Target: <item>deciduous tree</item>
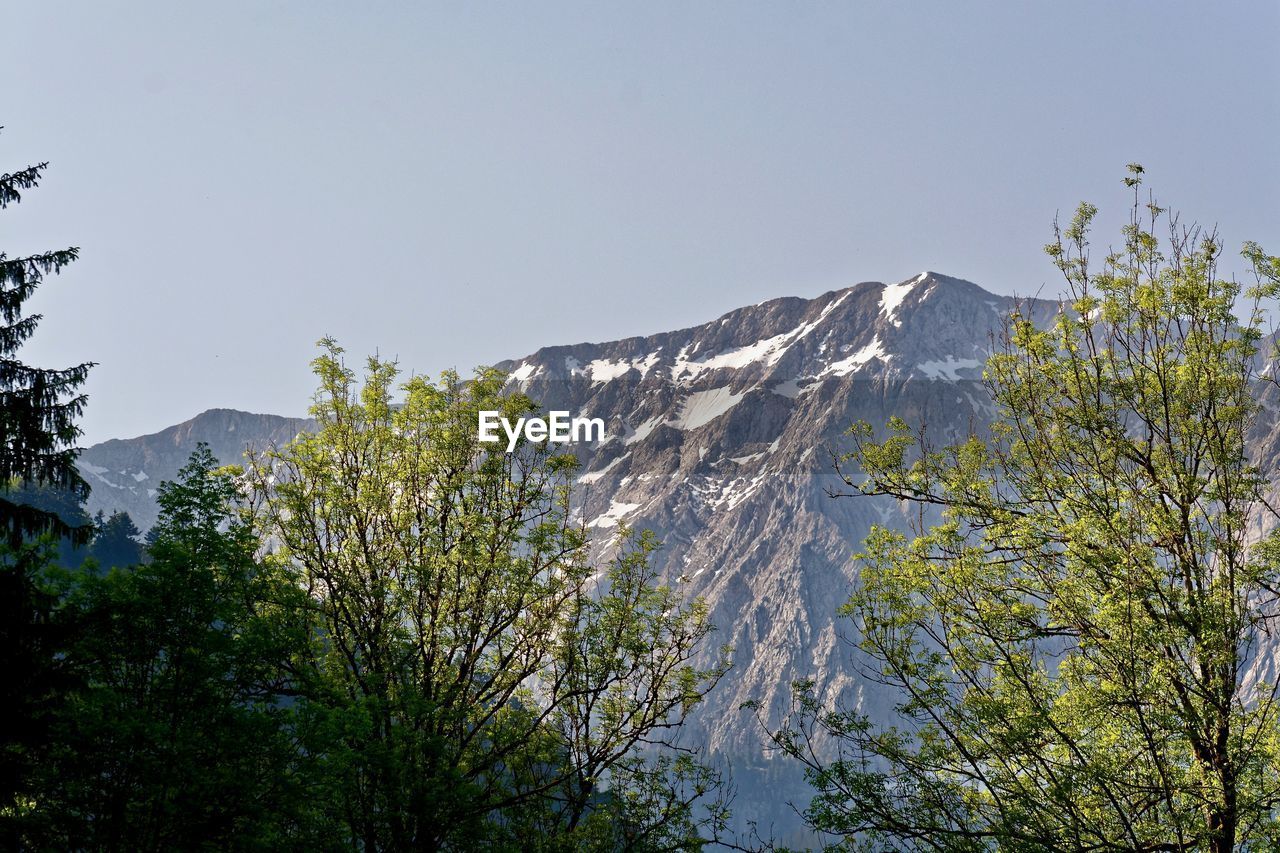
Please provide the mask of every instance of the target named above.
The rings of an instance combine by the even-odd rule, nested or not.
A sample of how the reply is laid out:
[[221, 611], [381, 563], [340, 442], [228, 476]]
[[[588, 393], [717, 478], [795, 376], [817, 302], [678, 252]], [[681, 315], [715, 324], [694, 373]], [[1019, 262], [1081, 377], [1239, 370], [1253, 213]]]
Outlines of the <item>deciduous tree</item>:
[[[870, 675], [898, 692], [900, 725], [883, 727], [855, 712], [823, 710], [802, 684], [799, 714], [776, 737], [785, 749], [808, 762], [818, 794], [806, 814], [815, 827], [886, 849], [1007, 850], [1270, 850], [1280, 845], [1280, 742], [1274, 686], [1248, 675], [1260, 655], [1276, 653], [1269, 639], [1276, 614], [1280, 538], [1256, 533], [1260, 522], [1274, 530], [1275, 518], [1265, 502], [1271, 480], [1249, 455], [1248, 437], [1265, 414], [1258, 401], [1263, 314], [1259, 303], [1280, 293], [1280, 262], [1248, 244], [1243, 252], [1258, 280], [1247, 291], [1218, 273], [1223, 244], [1215, 233], [1181, 225], [1163, 209], [1138, 195], [1142, 169], [1134, 166], [1127, 182], [1135, 189], [1132, 216], [1119, 249], [1092, 264], [1087, 235], [1096, 210], [1086, 203], [1046, 249], [1065, 277], [1068, 294], [1052, 327], [1039, 328], [1015, 311], [983, 378], [1000, 413], [990, 432], [941, 449], [921, 430], [895, 420], [881, 441], [865, 423], [855, 428], [852, 460], [866, 475], [849, 485], [937, 510], [938, 523], [913, 535], [876, 527], [859, 558], [861, 581], [844, 611], [855, 620]], [[835, 760], [812, 745], [820, 741], [839, 751]]]
[[280, 546], [274, 560], [293, 569], [314, 605], [321, 650], [314, 662], [317, 690], [309, 700], [330, 739], [311, 748], [325, 756], [331, 776], [331, 810], [345, 825], [345, 842], [368, 850], [525, 847], [532, 849], [616, 848], [622, 838], [635, 847], [698, 844], [693, 802], [710, 786], [708, 776], [685, 758], [658, 775], [641, 750], [658, 748], [723, 672], [723, 664], [699, 670], [690, 661], [712, 629], [703, 607], [658, 584], [647, 558], [654, 544], [647, 537], [628, 540], [611, 566], [598, 569], [587, 561], [587, 531], [571, 517], [570, 492], [576, 461], [538, 444], [523, 444], [513, 453], [477, 440], [478, 411], [498, 410], [511, 419], [535, 411], [527, 397], [503, 394], [504, 376], [486, 369], [467, 382], [448, 372], [437, 385], [417, 376], [402, 384], [403, 404], [393, 405], [398, 373], [395, 364], [370, 358], [362, 385], [341, 360], [341, 349], [327, 339], [314, 365], [320, 384], [312, 411], [318, 429], [255, 463], [264, 533]]
[[269, 849], [315, 841], [307, 788], [309, 756], [299, 750], [293, 666], [306, 655], [311, 640], [304, 597], [291, 578], [254, 559], [259, 542], [248, 521], [232, 471], [221, 470], [203, 443], [174, 480], [159, 487], [160, 516], [152, 534], [148, 562], [110, 570], [69, 573], [64, 604], [75, 611], [83, 629], [67, 654], [84, 681], [55, 722], [56, 747], [42, 769], [43, 787], [29, 821], [24, 845], [33, 849], [103, 849], [164, 850], [204, 848]]

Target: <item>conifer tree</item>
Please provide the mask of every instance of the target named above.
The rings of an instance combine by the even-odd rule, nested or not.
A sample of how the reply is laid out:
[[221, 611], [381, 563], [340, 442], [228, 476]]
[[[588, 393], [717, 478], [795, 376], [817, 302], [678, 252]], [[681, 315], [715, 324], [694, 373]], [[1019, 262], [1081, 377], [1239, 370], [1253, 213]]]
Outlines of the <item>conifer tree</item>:
[[[52, 548], [31, 540], [45, 533], [83, 541], [92, 533], [92, 526], [73, 528], [55, 508], [31, 499], [32, 494], [53, 494], [77, 503], [87, 497], [88, 487], [75, 468], [74, 440], [81, 434], [76, 422], [87, 398], [78, 391], [92, 365], [88, 363], [57, 371], [28, 366], [17, 358], [18, 349], [34, 333], [41, 315], [24, 315], [23, 307], [46, 275], [58, 273], [79, 254], [75, 247], [12, 258], [0, 250], [0, 672], [4, 672], [0, 702], [15, 722], [0, 729], [0, 844], [13, 847], [12, 821], [32, 805], [29, 793], [32, 770], [40, 765], [49, 747], [49, 725], [75, 679], [66, 662], [67, 628], [56, 619], [57, 601], [40, 581], [53, 557]], [[36, 187], [47, 162], [0, 175], [0, 211], [21, 201], [23, 191]]]
[[96, 531], [88, 555], [96, 560], [98, 569], [102, 571], [136, 565], [143, 560], [143, 547], [138, 539], [140, 532], [127, 512], [119, 511], [113, 513], [107, 518], [100, 510], [94, 521]]
[[[25, 364], [16, 357], [20, 347], [36, 331], [41, 315], [24, 315], [23, 306], [48, 274], [56, 274], [78, 257], [79, 248], [71, 247], [13, 258], [0, 250], [0, 533], [14, 546], [29, 536], [45, 532], [70, 533], [70, 527], [56, 514], [16, 500], [12, 488], [36, 483], [85, 498], [89, 488], [74, 466], [77, 451], [73, 444], [82, 432], [76, 423], [87, 399], [79, 390], [93, 363], [84, 363], [64, 369], [42, 369]], [[23, 192], [36, 187], [49, 163], [43, 162], [0, 176], [0, 211], [21, 201]]]

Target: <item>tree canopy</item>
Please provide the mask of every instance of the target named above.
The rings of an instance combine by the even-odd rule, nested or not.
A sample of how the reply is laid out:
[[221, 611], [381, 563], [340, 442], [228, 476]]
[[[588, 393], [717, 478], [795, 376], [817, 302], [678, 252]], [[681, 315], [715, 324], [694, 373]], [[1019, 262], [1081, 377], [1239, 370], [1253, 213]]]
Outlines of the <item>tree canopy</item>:
[[548, 849], [697, 847], [702, 829], [720, 818], [697, 811], [716, 780], [669, 736], [724, 672], [725, 661], [701, 670], [691, 662], [712, 630], [704, 608], [658, 582], [648, 557], [656, 544], [651, 536], [625, 537], [613, 562], [600, 568], [587, 560], [587, 530], [572, 518], [569, 495], [577, 461], [527, 442], [512, 454], [478, 442], [475, 425], [482, 408], [514, 415], [535, 411], [530, 399], [504, 392], [505, 376], [486, 369], [465, 383], [449, 372], [436, 384], [416, 376], [401, 384], [403, 404], [393, 405], [396, 365], [372, 357], [361, 382], [342, 362], [342, 350], [327, 339], [314, 365], [320, 384], [312, 411], [318, 429], [256, 460], [252, 472], [262, 534], [279, 547], [269, 560], [293, 572], [312, 603], [317, 640], [302, 678], [320, 741], [308, 750], [325, 756], [327, 806], [347, 843], [369, 849], [541, 846]]
[[[87, 398], [78, 390], [92, 365], [87, 363], [64, 369], [43, 369], [24, 364], [17, 353], [37, 328], [41, 315], [24, 314], [24, 305], [47, 275], [58, 273], [79, 255], [75, 247], [16, 257], [0, 250], [0, 672], [5, 673], [0, 700], [16, 721], [0, 732], [0, 819], [28, 806], [32, 774], [49, 746], [49, 725], [73, 679], [64, 656], [67, 629], [54, 618], [59, 602], [43, 587], [40, 577], [52, 558], [50, 544], [40, 539], [46, 533], [82, 542], [92, 533], [77, 507], [89, 491], [74, 465], [79, 427], [75, 424]], [[48, 163], [42, 163], [0, 175], [0, 211], [21, 201], [23, 193], [37, 186]], [[11, 834], [0, 829], [0, 838], [11, 840]]]
[[[72, 531], [58, 514], [15, 500], [13, 489], [35, 483], [84, 498], [89, 490], [73, 464], [78, 452], [73, 445], [81, 433], [77, 423], [87, 398], [79, 390], [93, 364], [88, 362], [64, 369], [35, 368], [17, 359], [18, 350], [36, 331], [41, 315], [24, 315], [24, 305], [47, 275], [59, 273], [79, 256], [79, 248], [68, 248], [15, 257], [0, 250], [0, 532], [15, 546], [25, 538], [51, 530], [64, 535]], [[41, 163], [0, 175], [0, 211], [20, 202], [25, 191], [35, 188], [49, 164]]]
[[1272, 483], [1248, 452], [1247, 440], [1266, 413], [1258, 402], [1259, 382], [1266, 382], [1262, 302], [1280, 294], [1280, 262], [1249, 243], [1243, 253], [1257, 280], [1247, 289], [1218, 273], [1223, 244], [1215, 233], [1187, 226], [1140, 192], [1141, 167], [1130, 167], [1135, 203], [1120, 246], [1094, 265], [1087, 238], [1097, 209], [1085, 203], [1047, 249], [1068, 287], [1055, 323], [1044, 329], [1015, 311], [983, 374], [999, 416], [990, 431], [949, 447], [934, 447], [924, 431], [895, 419], [879, 441], [868, 424], [856, 425], [851, 460], [864, 474], [845, 478], [862, 493], [888, 495], [929, 509], [937, 523], [908, 533], [876, 527], [858, 558], [860, 582], [843, 611], [855, 620], [868, 675], [897, 692], [901, 725], [884, 727], [853, 711], [823, 709], [801, 684], [798, 714], [776, 737], [785, 750], [805, 761], [818, 792], [806, 815], [814, 827], [883, 849], [988, 850], [1267, 850], [1280, 844], [1280, 740], [1274, 686], [1250, 674], [1260, 655], [1275, 653], [1268, 639], [1276, 615], [1280, 541], [1267, 497]]

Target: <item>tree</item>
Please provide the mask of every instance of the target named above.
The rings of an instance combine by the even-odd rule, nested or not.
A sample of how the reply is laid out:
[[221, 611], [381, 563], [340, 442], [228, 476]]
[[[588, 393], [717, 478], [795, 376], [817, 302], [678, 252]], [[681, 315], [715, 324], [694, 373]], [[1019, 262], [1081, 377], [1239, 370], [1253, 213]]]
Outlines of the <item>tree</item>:
[[80, 566], [88, 554], [88, 542], [96, 523], [85, 509], [80, 492], [54, 489], [38, 483], [16, 485], [10, 491], [10, 496], [17, 504], [56, 514], [72, 533], [57, 537], [56, 553], [52, 561], [58, 566], [69, 568]]
[[101, 510], [94, 519], [95, 534], [89, 548], [89, 556], [95, 560], [99, 571], [136, 565], [143, 560], [143, 549], [137, 538], [140, 532], [126, 511], [114, 511], [110, 517], [104, 517]]
[[[13, 258], [0, 251], [0, 671], [5, 673], [0, 702], [18, 722], [5, 726], [0, 738], [0, 820], [6, 822], [30, 806], [28, 782], [48, 745], [48, 726], [51, 715], [72, 682], [61, 654], [68, 628], [56, 620], [57, 601], [41, 585], [41, 575], [54, 558], [51, 543], [33, 541], [44, 533], [84, 540], [91, 528], [74, 528], [53, 508], [29, 500], [33, 492], [65, 494], [78, 504], [89, 490], [73, 464], [77, 451], [71, 446], [80, 433], [76, 423], [86, 399], [78, 390], [92, 365], [88, 363], [61, 370], [40, 369], [25, 364], [16, 357], [21, 345], [35, 332], [40, 315], [23, 316], [23, 306], [47, 274], [57, 273], [78, 256], [76, 247]], [[0, 176], [0, 211], [21, 201], [22, 193], [38, 184], [46, 162]]]
[[70, 574], [64, 597], [85, 625], [69, 652], [84, 681], [55, 723], [56, 746], [44, 767], [37, 809], [28, 816], [22, 846], [38, 849], [115, 849], [158, 850], [203, 848], [270, 849], [301, 840], [312, 827], [306, 804], [307, 758], [297, 750], [290, 669], [310, 644], [304, 596], [289, 577], [255, 561], [258, 539], [241, 504], [234, 470], [220, 470], [207, 445], [201, 444], [174, 481], [162, 484], [157, 499], [161, 509], [145, 565], [136, 561], [106, 573], [84, 571]]
[[861, 582], [842, 612], [854, 618], [872, 676], [899, 692], [900, 726], [880, 727], [855, 711], [822, 709], [804, 684], [799, 686], [799, 712], [776, 737], [780, 746], [806, 762], [818, 793], [806, 814], [813, 827], [885, 849], [988, 850], [1271, 850], [1280, 844], [1280, 738], [1274, 686], [1249, 674], [1261, 656], [1275, 653], [1268, 639], [1276, 612], [1280, 543], [1266, 499], [1269, 480], [1249, 455], [1248, 439], [1265, 414], [1258, 401], [1262, 313], [1259, 303], [1280, 293], [1280, 261], [1248, 243], [1243, 253], [1256, 274], [1243, 322], [1233, 313], [1242, 288], [1217, 274], [1223, 242], [1138, 196], [1142, 168], [1130, 166], [1135, 202], [1122, 247], [1091, 266], [1087, 238], [1096, 209], [1086, 203], [1047, 248], [1070, 292], [1051, 328], [1038, 328], [1015, 310], [983, 376], [1000, 415], [988, 433], [942, 449], [898, 419], [880, 441], [866, 423], [855, 426], [852, 459], [864, 472], [858, 491], [895, 497], [936, 513], [937, 524], [910, 535], [875, 527], [860, 556]]
[[[88, 398], [78, 391], [93, 364], [87, 363], [60, 370], [34, 368], [16, 359], [16, 352], [37, 328], [41, 315], [23, 316], [23, 306], [48, 274], [56, 274], [78, 257], [78, 247], [12, 258], [0, 251], [0, 531], [13, 548], [28, 537], [50, 531], [61, 534], [71, 532], [57, 514], [13, 500], [12, 488], [36, 483], [85, 498], [89, 488], [73, 464], [78, 453], [73, 444], [81, 433], [76, 423]], [[0, 176], [0, 211], [21, 201], [23, 191], [36, 187], [48, 164], [42, 163]]]
[[724, 663], [700, 670], [689, 662], [711, 630], [704, 607], [656, 583], [647, 556], [655, 545], [647, 536], [626, 540], [613, 565], [598, 572], [586, 559], [586, 530], [571, 520], [569, 488], [577, 461], [528, 443], [509, 454], [477, 441], [478, 411], [499, 410], [509, 418], [535, 411], [527, 397], [502, 395], [504, 376], [484, 369], [469, 383], [448, 372], [437, 385], [416, 376], [402, 385], [404, 404], [392, 404], [397, 367], [371, 358], [361, 388], [331, 339], [313, 364], [320, 383], [312, 411], [318, 429], [254, 462], [263, 533], [280, 546], [273, 559], [293, 571], [314, 605], [318, 643], [308, 707], [319, 723], [309, 750], [323, 756], [329, 777], [327, 809], [344, 823], [342, 843], [368, 849], [570, 849], [595, 846], [697, 846], [693, 806], [712, 781], [687, 757], [647, 760], [640, 750], [661, 744], [724, 671]]

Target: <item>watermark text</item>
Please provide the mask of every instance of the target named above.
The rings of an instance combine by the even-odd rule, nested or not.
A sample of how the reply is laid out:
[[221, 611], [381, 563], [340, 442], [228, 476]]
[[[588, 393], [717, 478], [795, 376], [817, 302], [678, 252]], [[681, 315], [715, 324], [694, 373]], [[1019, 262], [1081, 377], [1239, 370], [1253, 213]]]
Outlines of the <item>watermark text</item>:
[[496, 443], [502, 441], [503, 436], [498, 433], [499, 427], [507, 440], [506, 452], [513, 452], [522, 434], [528, 442], [562, 443], [605, 440], [604, 420], [600, 418], [572, 417], [568, 411], [550, 411], [547, 418], [536, 417], [520, 418], [513, 424], [497, 410], [480, 410], [478, 418], [478, 439], [484, 443]]

